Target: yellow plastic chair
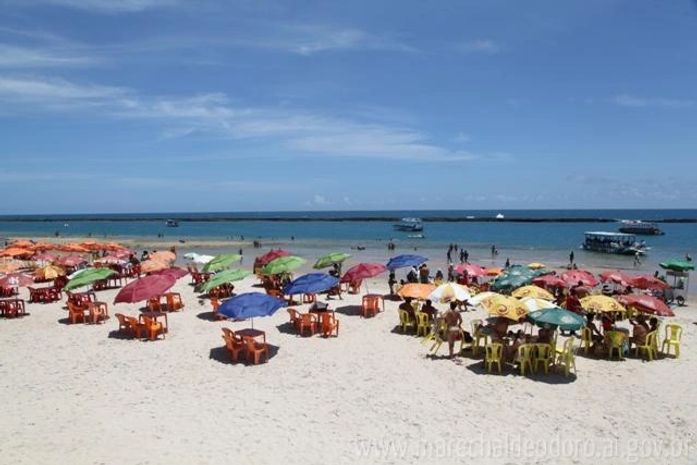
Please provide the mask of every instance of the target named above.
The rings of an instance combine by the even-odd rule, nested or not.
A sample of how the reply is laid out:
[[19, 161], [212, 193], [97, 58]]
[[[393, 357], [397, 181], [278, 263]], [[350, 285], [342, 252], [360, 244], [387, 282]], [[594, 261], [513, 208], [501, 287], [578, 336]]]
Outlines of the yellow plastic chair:
[[605, 334], [608, 345], [608, 359], [612, 359], [615, 352], [617, 353], [619, 360], [624, 360], [624, 348], [626, 337], [625, 333], [618, 331], [607, 331]]
[[496, 364], [499, 375], [502, 373], [502, 369], [501, 364], [503, 353], [503, 345], [500, 343], [493, 343], [485, 345], [485, 363], [487, 372], [491, 373], [493, 364]]
[[443, 336], [444, 334], [446, 325], [444, 319], [440, 318], [435, 323], [434, 331], [432, 331], [424, 338], [422, 342], [433, 341], [433, 344], [429, 350], [432, 354], [436, 354], [444, 342]]
[[576, 369], [574, 353], [573, 346], [574, 340], [571, 336], [564, 342], [562, 350], [557, 352], [557, 356], [556, 365], [564, 367], [565, 376], [568, 377], [570, 372], [571, 367], [576, 375]]
[[533, 370], [533, 344], [522, 344], [518, 347], [516, 356], [515, 361], [519, 366], [520, 370], [520, 374], [524, 376], [526, 371], [526, 366], [531, 373]]
[[535, 343], [534, 346], [534, 371], [538, 371], [539, 365], [542, 364], [545, 374], [548, 374], [550, 365], [554, 364], [555, 357], [555, 353], [550, 344], [542, 343]]
[[653, 360], [658, 357], [657, 356], [656, 331], [652, 331], [646, 335], [644, 345], [637, 345], [635, 348], [635, 355], [645, 355], [649, 362]]
[[667, 355], [671, 354], [670, 353], [670, 348], [673, 347], [675, 351], [675, 357], [679, 358], [680, 354], [680, 350], [681, 338], [683, 329], [680, 325], [674, 324], [668, 324], [665, 328], [665, 338], [662, 344], [662, 352]]
[[412, 319], [407, 311], [400, 309], [399, 312], [400, 324], [402, 333], [405, 333], [408, 328], [415, 330], [416, 328], [416, 320]]
[[592, 338], [592, 333], [591, 329], [587, 327], [583, 327], [581, 330], [581, 345], [579, 348], [583, 348], [585, 356], [587, 354], [591, 347], [593, 341]]
[[416, 322], [416, 335], [418, 336], [423, 334], [424, 337], [428, 335], [431, 329], [431, 327], [429, 315], [423, 312], [415, 312]]
[[[481, 331], [483, 324], [482, 319], [476, 319], [471, 321], [472, 335], [473, 340], [471, 345], [472, 349], [472, 354], [476, 355], [480, 347], [485, 347], [487, 344], [488, 336], [482, 333]], [[480, 341], [482, 342], [480, 345]]]

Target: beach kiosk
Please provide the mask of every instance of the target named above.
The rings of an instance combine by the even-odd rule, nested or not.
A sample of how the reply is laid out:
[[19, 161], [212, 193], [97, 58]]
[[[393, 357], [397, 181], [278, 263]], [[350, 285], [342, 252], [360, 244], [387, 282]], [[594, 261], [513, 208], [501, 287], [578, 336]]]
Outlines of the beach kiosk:
[[659, 264], [662, 268], [666, 270], [666, 280], [670, 287], [665, 290], [665, 298], [668, 303], [675, 302], [681, 306], [685, 305], [686, 299], [688, 294], [689, 280], [689, 271], [695, 269], [693, 262], [676, 259], [671, 259]]

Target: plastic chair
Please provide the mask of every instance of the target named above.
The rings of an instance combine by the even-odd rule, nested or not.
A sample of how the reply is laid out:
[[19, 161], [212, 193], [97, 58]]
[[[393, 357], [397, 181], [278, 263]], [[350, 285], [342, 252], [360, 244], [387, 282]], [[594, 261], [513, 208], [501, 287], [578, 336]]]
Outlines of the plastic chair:
[[149, 311], [154, 312], [158, 312], [162, 310], [159, 297], [153, 297], [147, 301], [147, 307]]
[[540, 363], [543, 366], [545, 374], [548, 374], [550, 365], [554, 364], [555, 356], [556, 355], [552, 348], [551, 344], [541, 343], [535, 343], [534, 346], [534, 371], [538, 370]]
[[362, 316], [365, 318], [376, 315], [379, 311], [379, 297], [366, 295], [362, 297], [362, 301], [361, 312]]
[[608, 343], [608, 358], [611, 360], [615, 352], [616, 352], [620, 360], [624, 360], [624, 355], [623, 355], [626, 336], [623, 332], [617, 331], [607, 331], [605, 335]]
[[407, 311], [400, 309], [399, 310], [400, 325], [402, 333], [406, 332], [407, 328], [416, 329], [416, 323], [414, 319], [412, 319]]
[[245, 347], [244, 343], [240, 337], [236, 335], [233, 331], [227, 328], [221, 328], [223, 332], [222, 338], [225, 340], [226, 348], [230, 354], [231, 358], [233, 362], [237, 362], [239, 359], [239, 354], [243, 351]]
[[144, 331], [145, 331], [145, 327], [137, 318], [129, 316], [125, 316], [125, 320], [126, 319], [131, 329], [133, 335], [138, 338], [141, 338]]
[[662, 350], [661, 350], [664, 354], [669, 355], [671, 347], [673, 347], [675, 351], [675, 357], [679, 359], [680, 353], [680, 348], [682, 332], [683, 330], [681, 326], [676, 324], [669, 324], [665, 326], [665, 338], [662, 344]]
[[646, 338], [643, 345], [637, 345], [635, 348], [635, 355], [645, 355], [649, 362], [653, 360], [658, 357], [657, 356], [656, 331], [652, 331], [646, 335]]
[[533, 372], [533, 344], [522, 344], [518, 347], [516, 356], [515, 361], [519, 366], [520, 374], [524, 376], [526, 371], [526, 366], [529, 372]]
[[289, 315], [291, 324], [297, 332], [300, 330], [300, 315], [298, 311], [296, 309], [292, 308], [288, 308], [287, 311]]
[[580, 349], [582, 347], [586, 356], [591, 347], [593, 341], [592, 338], [592, 330], [588, 327], [582, 327], [581, 330], [581, 344]]
[[575, 358], [573, 348], [574, 340], [571, 336], [563, 343], [563, 349], [557, 352], [556, 364], [564, 367], [565, 376], [568, 377], [571, 369], [572, 367], [575, 375], [576, 371]]
[[308, 294], [303, 294], [302, 302], [305, 304], [306, 303], [314, 303], [316, 300], [316, 294], [312, 293], [306, 293]]
[[311, 335], [314, 335], [315, 333], [317, 322], [317, 315], [310, 313], [299, 313], [299, 323], [298, 330], [300, 335], [303, 335], [306, 329], [310, 330]]
[[424, 337], [427, 336], [431, 329], [431, 325], [429, 315], [423, 312], [418, 312], [415, 314], [416, 322], [416, 336], [423, 334]]
[[168, 311], [176, 311], [184, 308], [184, 304], [181, 297], [180, 293], [167, 293], [166, 296], [166, 302]]
[[324, 312], [319, 314], [320, 318], [320, 325], [323, 337], [330, 337], [334, 333], [336, 337], [338, 337], [339, 331], [339, 320], [337, 320], [333, 311], [331, 312]]
[[485, 360], [486, 370], [490, 373], [494, 364], [496, 364], [499, 375], [502, 373], [502, 368], [501, 364], [503, 353], [503, 345], [500, 343], [490, 343], [485, 346]]
[[225, 320], [226, 318], [225, 316], [219, 313], [220, 301], [219, 299], [215, 297], [211, 297], [210, 301], [213, 311], [214, 319], [219, 320]]
[[85, 320], [87, 309], [83, 307], [78, 306], [68, 301], [68, 310], [69, 318], [72, 324], [78, 323], [78, 320], [83, 323], [87, 320]]
[[243, 339], [246, 350], [247, 360], [252, 362], [255, 365], [259, 363], [262, 354], [264, 358], [264, 361], [268, 361], [268, 351], [266, 343], [260, 343], [256, 342], [254, 338], [250, 337], [246, 337]]
[[116, 313], [115, 316], [117, 318], [119, 325], [118, 332], [123, 333], [132, 331], [131, 326], [125, 315], [120, 313]]
[[88, 305], [89, 318], [92, 323], [95, 324], [102, 322], [108, 318], [108, 308], [106, 303], [102, 302], [97, 303], [93, 302]]
[[165, 338], [165, 333], [163, 325], [152, 318], [143, 315], [143, 328], [146, 333], [151, 341], [155, 341], [160, 334]]
[[[476, 319], [471, 321], [472, 335], [473, 340], [471, 346], [473, 355], [477, 354], [479, 347], [485, 347], [487, 344], [488, 336], [482, 333], [481, 331], [483, 323], [481, 319]], [[480, 341], [483, 341], [483, 344], [480, 344]]]

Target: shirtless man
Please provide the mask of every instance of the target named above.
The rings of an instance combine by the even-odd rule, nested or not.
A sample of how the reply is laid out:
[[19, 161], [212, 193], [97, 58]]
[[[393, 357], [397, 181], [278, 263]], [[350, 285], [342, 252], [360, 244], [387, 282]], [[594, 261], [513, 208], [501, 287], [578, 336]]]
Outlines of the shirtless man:
[[451, 302], [449, 310], [444, 314], [444, 318], [447, 328], [447, 335], [449, 351], [449, 357], [452, 358], [454, 350], [454, 343], [462, 337], [463, 331], [461, 327], [462, 323], [462, 318], [460, 314], [457, 310], [457, 302]]
[[414, 309], [411, 303], [412, 303], [412, 299], [408, 297], [406, 297], [403, 303], [399, 305], [399, 309], [407, 312], [409, 316], [409, 318], [413, 320], [415, 318], [415, 314]]
[[643, 314], [639, 314], [635, 320], [630, 320], [630, 322], [633, 326], [632, 336], [629, 341], [637, 346], [644, 345], [646, 340], [646, 337], [649, 331], [649, 327], [646, 322], [646, 318]]

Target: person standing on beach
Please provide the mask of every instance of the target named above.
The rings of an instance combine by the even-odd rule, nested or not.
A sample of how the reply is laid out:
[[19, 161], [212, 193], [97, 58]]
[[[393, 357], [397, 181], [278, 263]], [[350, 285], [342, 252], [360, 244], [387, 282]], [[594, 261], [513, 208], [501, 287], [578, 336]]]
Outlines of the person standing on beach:
[[637, 267], [641, 265], [640, 255], [640, 252], [637, 251], [634, 256], [634, 260], [633, 265], [635, 267]]
[[451, 262], [451, 255], [452, 249], [452, 245], [448, 248], [447, 255], [447, 261], [450, 262]]
[[511, 266], [510, 259], [507, 257], [505, 264], [505, 268], [509, 268]]
[[395, 271], [391, 269], [389, 275], [388, 280], [388, 284], [390, 291], [390, 295], [394, 295], [394, 287], [397, 282], [396, 279]]
[[572, 250], [569, 255], [569, 264], [572, 265], [574, 264], [575, 255], [573, 250]]
[[447, 326], [447, 336], [449, 351], [449, 357], [452, 358], [454, 350], [454, 344], [462, 335], [463, 331], [461, 327], [462, 323], [462, 318], [460, 314], [457, 310], [457, 303], [453, 301], [450, 304], [450, 308], [444, 315], [444, 320]]

